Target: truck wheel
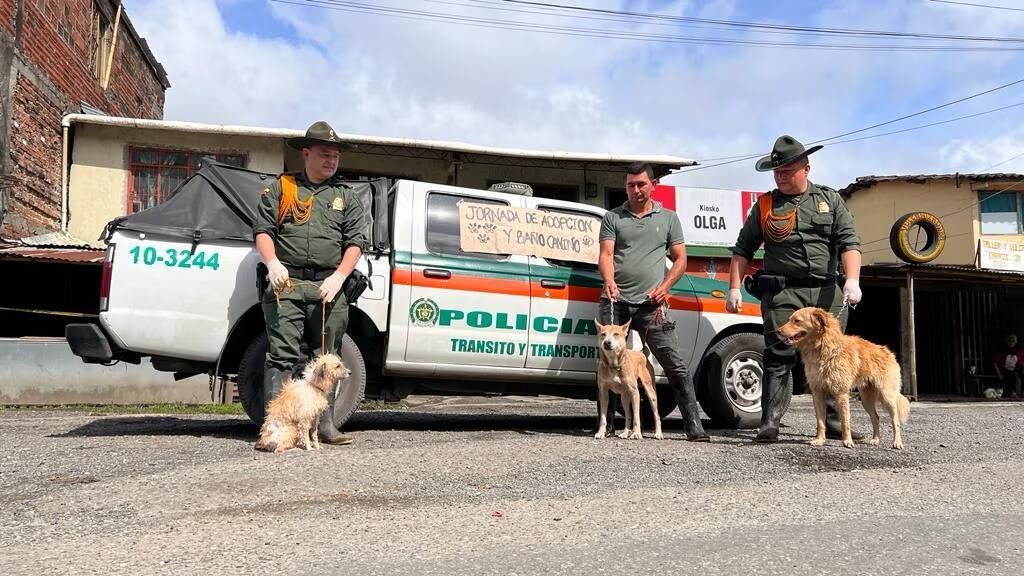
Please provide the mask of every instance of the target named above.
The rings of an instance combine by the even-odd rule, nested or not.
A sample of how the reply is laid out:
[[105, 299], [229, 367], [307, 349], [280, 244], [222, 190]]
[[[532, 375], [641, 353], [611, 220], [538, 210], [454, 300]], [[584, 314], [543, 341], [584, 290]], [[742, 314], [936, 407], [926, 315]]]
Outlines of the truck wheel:
[[339, 386], [335, 388], [336, 396], [334, 406], [334, 418], [335, 424], [340, 430], [358, 408], [364, 397], [367, 377], [367, 371], [363, 356], [358, 347], [348, 334], [345, 334], [342, 341], [341, 352], [342, 361], [350, 371], [350, 377]]
[[263, 424], [265, 403], [263, 399], [263, 388], [265, 356], [269, 348], [269, 341], [265, 332], [261, 332], [254, 338], [245, 351], [240, 361], [237, 379], [237, 389], [241, 405], [248, 416], [258, 427]]
[[[260, 333], [250, 344], [243, 355], [240, 362], [237, 385], [240, 401], [246, 414], [257, 426], [261, 426], [264, 418], [263, 380], [265, 357], [270, 345], [266, 333]], [[334, 417], [336, 426], [340, 428], [355, 412], [364, 397], [367, 374], [364, 359], [355, 342], [346, 334], [343, 338], [341, 350], [342, 360], [351, 372], [350, 377], [339, 387], [334, 390], [337, 394], [334, 405]]]
[[710, 418], [714, 427], [723, 429], [746, 428], [757, 428], [760, 423], [760, 403], [764, 340], [760, 334], [748, 333], [739, 333], [724, 338], [709, 349], [702, 360], [697, 388], [701, 406]]

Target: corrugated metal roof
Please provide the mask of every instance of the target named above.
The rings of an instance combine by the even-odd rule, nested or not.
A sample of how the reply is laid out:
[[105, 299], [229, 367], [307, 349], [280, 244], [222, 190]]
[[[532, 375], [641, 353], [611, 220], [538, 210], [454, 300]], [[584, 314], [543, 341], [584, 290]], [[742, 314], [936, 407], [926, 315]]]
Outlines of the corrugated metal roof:
[[959, 265], [933, 264], [924, 264], [912, 265], [900, 263], [883, 263], [867, 265], [862, 268], [862, 274], [874, 275], [870, 273], [895, 273], [904, 274], [908, 269], [912, 268], [916, 274], [920, 272], [932, 277], [948, 273], [950, 278], [964, 278], [968, 277], [975, 278], [983, 277], [998, 278], [1009, 280], [1024, 279], [1024, 272], [1009, 270], [990, 269]]
[[[338, 137], [344, 141], [367, 146], [384, 146], [429, 149], [475, 154], [556, 161], [627, 163], [639, 161], [676, 168], [698, 165], [695, 160], [669, 155], [588, 153], [492, 147], [453, 141], [426, 140], [338, 133]], [[119, 117], [96, 116], [85, 114], [69, 114], [63, 117], [62, 125], [85, 124], [223, 135], [286, 138], [304, 136], [305, 130], [227, 125]]]
[[81, 248], [42, 248], [27, 246], [0, 247], [0, 261], [35, 261], [58, 262], [80, 264], [101, 264], [104, 258], [104, 250]]
[[40, 248], [44, 247], [53, 248], [92, 248], [90, 243], [75, 237], [65, 232], [60, 231], [22, 238], [16, 243], [20, 245], [36, 247]]
[[839, 191], [843, 196], [848, 196], [860, 189], [864, 189], [882, 182], [900, 182], [923, 183], [934, 180], [1000, 181], [1018, 181], [1024, 184], [1024, 174], [1016, 173], [954, 173], [950, 174], [929, 174], [907, 175], [873, 175], [858, 177], [855, 181]]

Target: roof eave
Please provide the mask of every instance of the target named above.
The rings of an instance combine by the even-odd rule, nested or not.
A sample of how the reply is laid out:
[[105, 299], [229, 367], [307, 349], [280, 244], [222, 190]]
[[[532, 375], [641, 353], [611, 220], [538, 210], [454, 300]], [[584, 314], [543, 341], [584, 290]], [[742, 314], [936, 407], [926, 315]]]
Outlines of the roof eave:
[[[559, 161], [614, 163], [646, 162], [672, 168], [679, 168], [698, 165], [696, 161], [686, 158], [667, 155], [655, 155], [558, 152], [515, 148], [502, 148], [467, 144], [463, 142], [385, 137], [351, 134], [338, 134], [341, 140], [357, 144], [407, 147], [467, 153]], [[75, 124], [86, 124], [145, 129], [243, 136], [279, 138], [283, 139], [305, 135], [301, 130], [159, 120], [80, 114], [65, 115], [61, 123], [67, 128]]]

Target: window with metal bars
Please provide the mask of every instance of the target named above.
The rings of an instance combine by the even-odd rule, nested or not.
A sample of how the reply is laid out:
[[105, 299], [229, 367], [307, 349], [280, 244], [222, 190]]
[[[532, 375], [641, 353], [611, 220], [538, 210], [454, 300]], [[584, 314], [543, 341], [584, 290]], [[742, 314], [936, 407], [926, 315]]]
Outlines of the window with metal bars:
[[152, 207], [171, 198], [179, 186], [200, 168], [203, 158], [212, 159], [224, 164], [241, 167], [245, 166], [247, 157], [243, 154], [200, 152], [195, 151], [142, 148], [131, 147], [129, 151], [130, 171], [127, 214], [135, 213]]

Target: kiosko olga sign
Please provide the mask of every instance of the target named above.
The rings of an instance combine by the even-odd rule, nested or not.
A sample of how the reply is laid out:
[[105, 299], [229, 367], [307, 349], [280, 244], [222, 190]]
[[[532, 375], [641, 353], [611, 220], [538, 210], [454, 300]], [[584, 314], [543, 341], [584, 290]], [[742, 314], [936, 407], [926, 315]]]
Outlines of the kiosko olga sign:
[[661, 185], [656, 188], [653, 198], [664, 206], [677, 212], [681, 221], [687, 245], [733, 246], [747, 216], [762, 192], [688, 188]]

